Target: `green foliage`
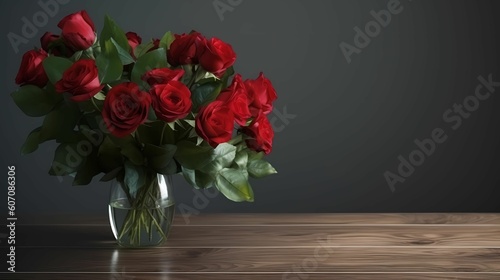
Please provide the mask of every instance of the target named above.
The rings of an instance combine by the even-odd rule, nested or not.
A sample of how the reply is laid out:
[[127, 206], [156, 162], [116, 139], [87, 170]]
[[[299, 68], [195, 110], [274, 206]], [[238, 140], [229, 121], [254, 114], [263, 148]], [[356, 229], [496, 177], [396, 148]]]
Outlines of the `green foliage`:
[[170, 31], [169, 31], [164, 34], [164, 35], [160, 40], [160, 48], [167, 50], [169, 49], [171, 44], [175, 39], [175, 38], [174, 34]]
[[200, 85], [196, 85], [192, 92], [191, 96], [193, 104], [193, 111], [198, 112], [201, 107], [214, 101], [222, 90], [222, 84], [219, 80], [215, 82], [208, 82], [204, 84]]
[[99, 54], [96, 58], [96, 65], [98, 69], [99, 77], [100, 82], [104, 84], [117, 80], [121, 77], [123, 69], [122, 63], [119, 55], [117, 50], [111, 39], [103, 42], [104, 51]]
[[220, 191], [229, 199], [236, 202], [246, 201], [251, 202], [254, 200], [253, 191], [248, 181], [248, 178], [245, 172], [240, 169], [225, 168], [217, 174], [215, 186]]
[[63, 100], [63, 96], [50, 89], [42, 89], [36, 86], [32, 85], [26, 85], [21, 87], [17, 90], [11, 94], [11, 96], [18, 107], [27, 115], [33, 117], [38, 117], [43, 116], [47, 114], [53, 110], [55, 106]]
[[46, 74], [49, 80], [52, 84], [56, 84], [62, 78], [63, 74], [73, 63], [71, 60], [65, 58], [53, 56], [49, 56], [43, 60], [43, 66]]

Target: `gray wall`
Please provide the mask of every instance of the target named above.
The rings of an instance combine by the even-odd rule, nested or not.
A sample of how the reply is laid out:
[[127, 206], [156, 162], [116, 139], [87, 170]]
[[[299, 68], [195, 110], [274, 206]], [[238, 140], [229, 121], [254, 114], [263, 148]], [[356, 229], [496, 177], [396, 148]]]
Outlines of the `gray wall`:
[[[87, 9], [100, 31], [105, 13], [109, 14], [126, 30], [138, 32], [145, 39], [161, 36], [167, 29], [179, 33], [196, 29], [209, 36], [216, 36], [232, 44], [238, 55], [236, 70], [246, 77], [256, 77], [260, 70], [272, 79], [280, 96], [275, 106], [278, 112], [285, 110], [292, 116], [285, 118], [274, 113], [276, 133], [274, 151], [269, 158], [280, 174], [253, 182], [256, 199], [254, 203], [232, 203], [220, 195], [206, 201], [198, 199], [181, 177], [175, 178], [175, 194], [178, 204], [192, 212], [380, 212], [474, 211], [481, 212], [499, 211], [500, 185], [499, 158], [500, 97], [494, 93], [472, 110], [459, 128], [453, 129], [454, 122], [446, 122], [442, 115], [456, 103], [462, 103], [465, 98], [472, 103], [479, 75], [500, 81], [500, 17], [500, 1], [417, 1], [401, 0], [400, 13], [392, 15], [391, 22], [373, 37], [369, 45], [350, 57], [349, 64], [338, 45], [342, 42], [354, 45], [355, 26], [364, 28], [373, 18], [369, 11], [387, 9], [388, 0], [372, 1], [304, 1], [292, 0], [274, 1], [254, 0], [232, 1], [225, 0], [129, 1], [72, 1], [60, 6], [60, 11], [16, 52], [7, 38], [9, 31], [21, 35], [23, 16], [29, 19], [42, 8], [34, 1], [2, 1], [0, 5], [2, 65], [0, 78], [4, 93], [0, 95], [2, 142], [1, 166], [5, 167], [15, 164], [18, 171], [17, 211], [25, 213], [80, 212], [105, 214], [109, 185], [96, 182], [86, 187], [72, 187], [70, 178], [62, 182], [47, 175], [55, 145], [46, 143], [36, 154], [21, 157], [18, 151], [26, 135], [42, 121], [24, 116], [8, 96], [16, 88], [14, 80], [23, 52], [39, 44], [38, 39], [46, 30], [58, 31], [56, 25], [63, 16], [81, 9]], [[435, 128], [440, 128], [447, 137], [404, 182], [397, 183], [393, 192], [383, 176], [386, 171], [398, 173], [399, 155], [407, 158], [416, 147], [413, 140], [429, 138]], [[237, 5], [219, 16], [213, 3], [229, 3]]]

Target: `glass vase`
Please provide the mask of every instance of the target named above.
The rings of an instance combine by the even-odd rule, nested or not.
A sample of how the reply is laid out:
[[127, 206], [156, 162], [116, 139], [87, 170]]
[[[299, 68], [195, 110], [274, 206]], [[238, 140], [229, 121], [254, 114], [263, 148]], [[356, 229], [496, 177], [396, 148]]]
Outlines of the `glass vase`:
[[167, 239], [174, 215], [175, 207], [175, 202], [172, 193], [172, 177], [159, 174], [153, 174], [146, 177], [146, 182], [135, 191], [124, 182], [116, 180], [112, 183], [109, 204], [109, 218], [112, 231], [119, 245], [126, 247], [148, 247], [161, 245]]

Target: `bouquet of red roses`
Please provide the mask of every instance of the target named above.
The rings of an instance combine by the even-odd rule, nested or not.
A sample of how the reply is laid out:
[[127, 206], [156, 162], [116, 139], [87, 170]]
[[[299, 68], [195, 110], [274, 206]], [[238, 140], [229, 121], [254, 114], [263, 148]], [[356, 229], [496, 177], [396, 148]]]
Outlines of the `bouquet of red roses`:
[[28, 51], [24, 56], [15, 82], [21, 87], [12, 94], [13, 100], [26, 115], [33, 117], [44, 117], [42, 125], [31, 132], [21, 149], [23, 155], [35, 151], [41, 143], [51, 140], [59, 142], [49, 174], [59, 176], [74, 175], [74, 185], [88, 185], [94, 176], [103, 173], [102, 181], [116, 180], [122, 182], [130, 199], [137, 198], [139, 193], [148, 186], [154, 174], [170, 175], [181, 173], [194, 188], [208, 188], [214, 186], [232, 201], [253, 201], [253, 193], [248, 180], [249, 176], [259, 178], [277, 172], [262, 156], [271, 152], [274, 133], [267, 117], [277, 96], [271, 82], [261, 73], [257, 79], [244, 80], [232, 70], [236, 55], [231, 46], [217, 38], [208, 39], [198, 32], [186, 34], [165, 33], [162, 38], [145, 42], [135, 33], [122, 31], [111, 18], [106, 17], [101, 34], [97, 36], [93, 22], [84, 10], [64, 17], [57, 26], [61, 29], [60, 35], [47, 32], [41, 37], [41, 48]]

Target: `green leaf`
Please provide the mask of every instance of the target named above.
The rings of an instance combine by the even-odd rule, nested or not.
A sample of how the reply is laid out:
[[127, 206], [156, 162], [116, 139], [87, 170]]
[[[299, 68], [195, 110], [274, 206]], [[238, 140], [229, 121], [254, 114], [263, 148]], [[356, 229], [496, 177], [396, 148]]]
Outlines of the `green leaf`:
[[111, 41], [115, 47], [118, 53], [120, 59], [123, 65], [127, 65], [133, 63], [134, 63], [135, 60], [133, 58], [130, 54], [128, 50], [124, 49], [118, 44], [114, 38], [110, 38]]
[[34, 129], [28, 136], [26, 140], [21, 148], [21, 154], [24, 155], [31, 153], [37, 150], [39, 146], [40, 142], [40, 135], [41, 127], [37, 127], [39, 128]]
[[232, 145], [225, 143], [220, 144], [214, 149], [209, 161], [209, 162], [200, 167], [199, 170], [208, 173], [213, 173], [217, 172], [226, 167], [229, 167], [235, 158], [236, 154], [236, 147]]
[[176, 160], [184, 167], [190, 169], [197, 169], [201, 168], [205, 164], [207, 164], [210, 160], [213, 152], [213, 148], [209, 146], [198, 146], [194, 143], [189, 141], [181, 141], [177, 143], [177, 151], [175, 155]]
[[198, 136], [197, 137], [197, 141], [196, 146], [198, 146], [202, 144], [204, 140], [204, 139]]
[[175, 156], [176, 160], [183, 166], [189, 169], [198, 170], [209, 174], [213, 174], [226, 167], [229, 167], [234, 159], [236, 154], [236, 147], [226, 143], [219, 144], [215, 150], [211, 146], [200, 145], [198, 147], [195, 143], [188, 141], [180, 141], [177, 145], [177, 152]]
[[278, 172], [275, 169], [271, 164], [264, 160], [254, 160], [249, 162], [247, 167], [250, 175], [255, 178], [261, 178]]
[[100, 169], [104, 172], [110, 172], [118, 168], [121, 168], [123, 164], [123, 158], [121, 154], [121, 149], [113, 143], [113, 141], [107, 136], [103, 141], [98, 150], [98, 162]]
[[123, 66], [121, 62], [120, 58], [116, 49], [112, 42], [109, 40], [104, 42], [105, 47], [105, 51], [101, 52], [96, 58], [96, 65], [98, 69], [99, 81], [104, 84], [120, 79], [123, 71]]
[[215, 182], [214, 178], [210, 175], [202, 172], [198, 170], [193, 170], [182, 167], [182, 173], [184, 177], [189, 184], [195, 188], [200, 189], [204, 189], [209, 188], [213, 186]]
[[147, 53], [150, 49], [154, 47], [154, 45], [153, 41], [149, 41], [148, 43], [138, 45], [134, 50], [134, 55], [137, 59]]
[[175, 39], [175, 38], [174, 34], [170, 31], [169, 31], [164, 34], [164, 35], [160, 40], [160, 48], [165, 48], [163, 49], [167, 50], [169, 49], [171, 44]]
[[121, 154], [134, 164], [137, 165], [143, 165], [144, 163], [144, 158], [142, 153], [139, 147], [133, 142], [129, 142], [129, 143], [123, 146], [121, 150]]
[[166, 175], [171, 175], [177, 173], [177, 166], [173, 158], [176, 152], [177, 148], [175, 145], [165, 144], [167, 145], [158, 146], [150, 144], [145, 144], [144, 149], [144, 154], [147, 158], [148, 166], [159, 173]]
[[52, 84], [56, 84], [62, 78], [63, 74], [66, 70], [72, 66], [73, 62], [70, 60], [65, 58], [53, 56], [49, 56], [43, 60], [43, 66], [46, 74], [48, 78]]
[[195, 120], [184, 119], [184, 123], [185, 122], [189, 125], [194, 128], [195, 126]]
[[47, 114], [52, 111], [55, 106], [63, 100], [63, 95], [54, 92], [50, 90], [43, 90], [36, 86], [32, 85], [26, 85], [21, 87], [16, 91], [11, 94], [11, 96], [18, 107], [27, 115], [31, 117], [38, 117], [43, 116]]
[[101, 182], [107, 182], [113, 180], [118, 177], [121, 172], [123, 171], [123, 167], [120, 166], [120, 167], [114, 169], [107, 173], [103, 176], [100, 179]]
[[79, 168], [73, 181], [73, 186], [82, 185], [87, 185], [92, 182], [93, 177], [101, 173], [99, 167], [98, 163], [97, 152], [95, 148], [90, 155], [86, 157], [85, 161], [84, 162]]
[[262, 152], [257, 152], [250, 150], [248, 150], [249, 158], [248, 160], [251, 161], [260, 160], [264, 158], [265, 154]]
[[63, 176], [71, 174], [78, 171], [79, 167], [84, 163], [85, 159], [78, 151], [77, 147], [78, 143], [62, 143], [57, 147], [54, 155], [54, 159], [50, 171], [49, 169], [49, 174], [55, 176]]
[[55, 139], [60, 142], [72, 142], [76, 140], [75, 137], [74, 129], [81, 115], [78, 107], [67, 104], [51, 112], [45, 117], [40, 133], [40, 141], [45, 141]]
[[107, 15], [105, 16], [104, 25], [100, 37], [100, 44], [106, 51], [107, 45], [106, 47], [105, 42], [110, 40], [112, 38], [117, 42], [115, 43], [124, 50], [128, 52], [130, 49], [127, 38], [124, 31]]
[[225, 72], [222, 78], [221, 79], [223, 86], [224, 90], [229, 84], [229, 79], [235, 72], [233, 66], [230, 66]]
[[161, 48], [149, 52], [138, 58], [132, 70], [131, 76], [131, 80], [144, 88], [148, 88], [148, 84], [142, 80], [142, 76], [147, 72], [153, 69], [158, 68], [162, 68], [167, 67], [167, 62], [165, 49]]
[[125, 174], [124, 181], [129, 191], [132, 196], [136, 196], [135, 195], [139, 189], [141, 187], [145, 184], [146, 180], [146, 176], [143, 168], [140, 166], [135, 165], [128, 161], [126, 161], [125, 164]]
[[241, 151], [237, 153], [235, 159], [234, 158], [234, 162], [239, 168], [243, 169], [245, 169], [247, 168], [248, 158], [248, 153], [245, 151]]
[[157, 119], [156, 113], [155, 112], [152, 106], [150, 106], [150, 108], [148, 112], [148, 118], [146, 118], [150, 121], [156, 121]]
[[240, 170], [236, 169], [224, 168], [217, 175], [215, 184], [218, 190], [222, 192], [227, 198], [233, 201], [238, 202], [244, 201], [253, 202], [254, 198], [253, 191], [244, 172]]
[[137, 130], [139, 138], [142, 143], [147, 143], [159, 146], [161, 146], [164, 144], [171, 144], [175, 143], [174, 132], [165, 122], [161, 121], [153, 121], [155, 122], [146, 123], [139, 126]]
[[202, 106], [214, 101], [222, 90], [222, 83], [218, 82], [213, 82], [197, 86], [192, 92], [191, 96], [193, 103], [193, 111], [198, 112], [201, 106]]

